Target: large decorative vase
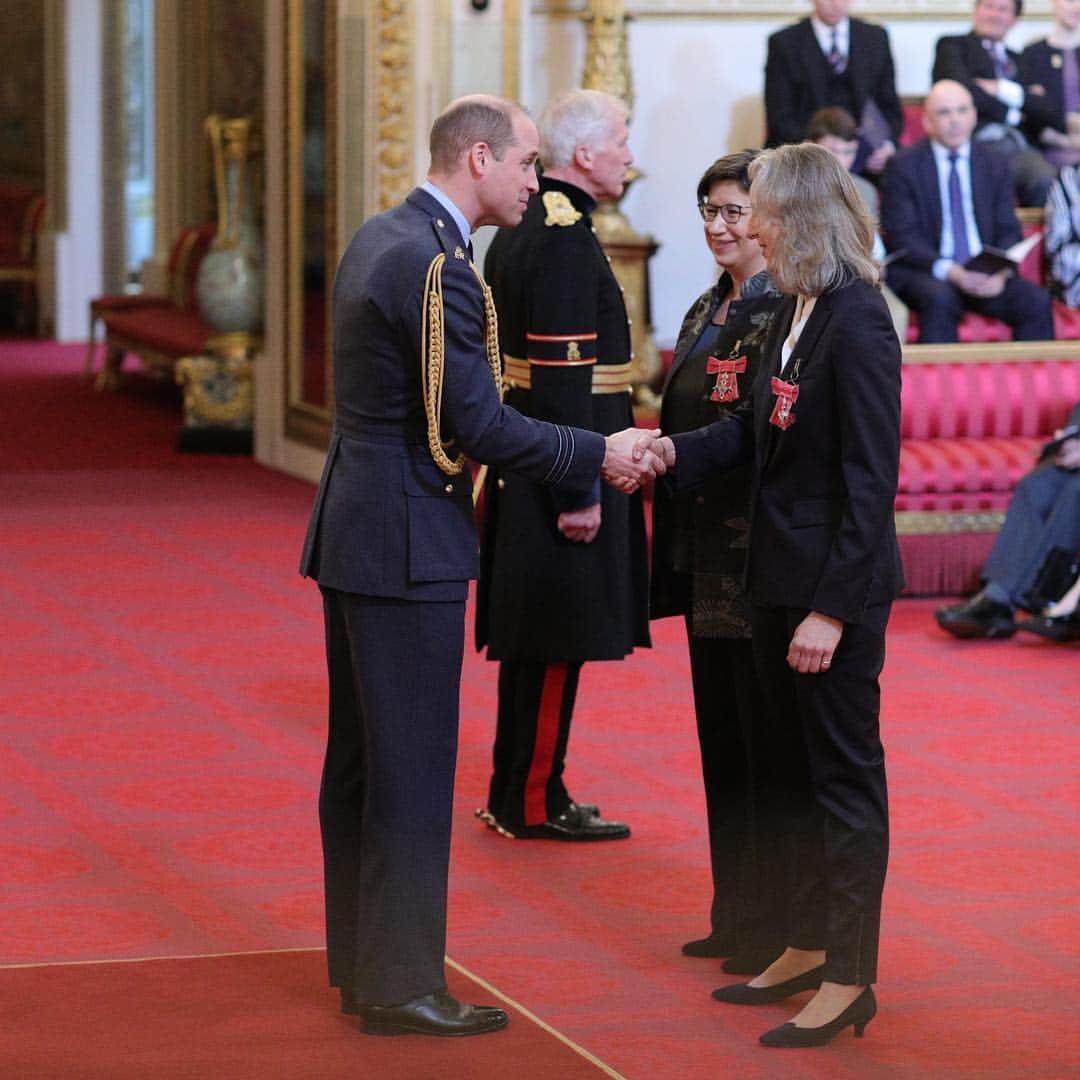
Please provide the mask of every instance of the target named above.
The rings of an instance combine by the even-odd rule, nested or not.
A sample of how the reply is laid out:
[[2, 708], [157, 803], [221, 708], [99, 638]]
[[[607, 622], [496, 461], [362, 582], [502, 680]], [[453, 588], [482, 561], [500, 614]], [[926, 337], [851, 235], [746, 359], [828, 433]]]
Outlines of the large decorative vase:
[[200, 314], [217, 335], [247, 335], [252, 338], [260, 332], [263, 320], [264, 284], [263, 250], [257, 226], [249, 163], [252, 156], [251, 122], [249, 118], [224, 119], [212, 114], [206, 120], [205, 127], [211, 143], [218, 208], [218, 232], [210, 250], [202, 261], [196, 281], [196, 298]]

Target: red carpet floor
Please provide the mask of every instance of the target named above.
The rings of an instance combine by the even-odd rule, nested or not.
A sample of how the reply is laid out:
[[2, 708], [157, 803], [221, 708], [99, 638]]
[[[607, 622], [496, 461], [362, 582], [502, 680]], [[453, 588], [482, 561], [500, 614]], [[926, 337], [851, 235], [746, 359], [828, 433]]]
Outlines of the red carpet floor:
[[[315, 804], [325, 713], [319, 601], [294, 571], [313, 488], [238, 458], [176, 454], [177, 399], [171, 388], [133, 379], [121, 394], [98, 395], [79, 378], [82, 349], [0, 341], [0, 608], [4, 691], [0, 740], [0, 1076], [334, 1076], [339, 1052], [358, 1076], [577, 1076], [516, 1043], [531, 1021], [517, 1016], [498, 1054], [467, 1039], [433, 1056], [430, 1040], [362, 1040], [335, 1014], [312, 954], [276, 954], [272, 959], [21, 968], [15, 966], [308, 948], [321, 945], [321, 901]], [[797, 1002], [748, 1011], [716, 1005], [707, 992], [725, 979], [715, 962], [681, 958], [678, 944], [704, 931], [708, 902], [704, 820], [684, 646], [675, 620], [657, 626], [655, 647], [622, 664], [586, 667], [567, 771], [572, 790], [634, 826], [629, 842], [585, 847], [501, 840], [471, 817], [485, 790], [494, 712], [494, 668], [475, 655], [466, 660], [448, 951], [454, 959], [626, 1077], [707, 1077], [1063, 1077], [1080, 1073], [1077, 806], [1079, 651], [1034, 639], [995, 643], [955, 643], [932, 624], [933, 601], [904, 601], [894, 609], [882, 720], [890, 768], [893, 844], [886, 898], [878, 1016], [861, 1042], [846, 1034], [826, 1050], [779, 1052], [758, 1048], [756, 1034], [792, 1015]], [[92, 1034], [111, 1022], [163, 1040], [154, 1058], [130, 1058]]]

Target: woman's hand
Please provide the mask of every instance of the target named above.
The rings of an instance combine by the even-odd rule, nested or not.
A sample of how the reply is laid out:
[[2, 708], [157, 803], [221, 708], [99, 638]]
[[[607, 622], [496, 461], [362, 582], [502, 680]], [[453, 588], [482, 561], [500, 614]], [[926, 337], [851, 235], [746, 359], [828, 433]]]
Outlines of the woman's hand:
[[841, 620], [812, 611], [797, 626], [790, 642], [786, 662], [795, 671], [805, 674], [815, 674], [827, 672], [831, 664], [832, 657], [842, 635], [843, 624]]

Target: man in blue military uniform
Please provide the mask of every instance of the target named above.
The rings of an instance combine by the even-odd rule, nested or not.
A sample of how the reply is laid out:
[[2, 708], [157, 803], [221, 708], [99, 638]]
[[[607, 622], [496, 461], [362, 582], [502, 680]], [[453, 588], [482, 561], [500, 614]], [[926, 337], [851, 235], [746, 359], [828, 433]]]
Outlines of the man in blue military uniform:
[[633, 430], [611, 437], [524, 418], [500, 402], [497, 327], [489, 294], [469, 256], [469, 231], [482, 224], [512, 225], [519, 221], [537, 184], [534, 167], [539, 142], [534, 124], [519, 107], [497, 98], [474, 96], [454, 102], [432, 125], [429, 180], [399, 206], [364, 223], [350, 243], [335, 277], [333, 300], [335, 423], [301, 561], [301, 572], [316, 579], [323, 593], [330, 698], [328, 742], [319, 803], [324, 855], [329, 980], [340, 989], [342, 1011], [359, 1014], [362, 1031], [379, 1034], [469, 1035], [496, 1030], [508, 1022], [501, 1009], [461, 1004], [447, 994], [444, 969], [448, 864], [467, 582], [479, 567], [465, 454], [567, 490], [590, 490], [600, 475], [630, 491], [662, 465], [650, 454], [632, 461]]
[[[478, 645], [486, 644], [488, 658], [500, 662], [494, 764], [487, 805], [477, 815], [505, 836], [567, 840], [606, 840], [629, 836], [628, 825], [602, 819], [594, 805], [574, 803], [562, 778], [579, 672], [584, 661], [622, 659], [636, 646], [649, 645], [646, 542], [641, 497], [607, 489], [550, 489], [523, 475], [493, 469], [487, 485], [477, 625]], [[631, 426], [630, 381], [631, 335], [621, 291], [592, 226], [591, 214], [600, 198], [618, 198], [630, 163], [625, 105], [610, 95], [589, 89], [561, 93], [548, 106], [539, 123], [543, 172], [539, 192], [517, 228], [499, 230], [484, 267], [498, 309], [508, 403], [526, 415], [608, 434]]]

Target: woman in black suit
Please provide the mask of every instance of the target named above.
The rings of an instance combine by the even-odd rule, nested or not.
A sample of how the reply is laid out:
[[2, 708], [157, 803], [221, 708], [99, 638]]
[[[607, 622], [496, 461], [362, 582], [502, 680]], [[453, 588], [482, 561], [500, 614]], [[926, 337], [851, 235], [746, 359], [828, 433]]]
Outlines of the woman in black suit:
[[760, 1038], [769, 1046], [819, 1046], [850, 1025], [859, 1036], [877, 1010], [873, 990], [888, 839], [884, 754], [878, 731], [879, 687], [889, 610], [903, 582], [892, 515], [899, 461], [900, 347], [880, 291], [871, 252], [872, 226], [859, 194], [833, 154], [806, 142], [766, 151], [750, 166], [752, 223], [773, 281], [789, 296], [765, 343], [763, 367], [749, 400], [727, 420], [659, 441], [678, 488], [694, 487], [719, 470], [753, 459], [747, 575], [754, 657], [767, 705], [761, 727], [766, 773], [760, 779], [769, 814], [757, 836], [763, 856], [789, 865], [787, 949], [751, 982], [714, 991], [715, 998], [738, 1004], [766, 1004], [812, 988], [819, 991], [792, 1020]]
[[1047, 38], [1032, 43], [1023, 50], [1019, 63], [1019, 81], [1024, 85], [1041, 87], [1043, 94], [1039, 107], [1028, 121], [1026, 132], [1030, 140], [1041, 149], [1048, 161], [1057, 168], [1080, 164], [1080, 0], [1053, 0], [1055, 25]]
[[[727, 957], [725, 971], [754, 975], [781, 952], [784, 943], [774, 916], [776, 889], [761, 888], [753, 845], [749, 757], [755, 717], [762, 709], [751, 649], [749, 611], [742, 589], [751, 467], [748, 463], [726, 473], [717, 473], [696, 490], [677, 492], [658, 484], [653, 507], [651, 618], [681, 615], [685, 619], [706, 802], [713, 891], [709, 936], [685, 943], [682, 953], [697, 957]], [[749, 233], [749, 167], [757, 151], [747, 150], [714, 161], [698, 182], [697, 195], [706, 243], [721, 273], [717, 283], [695, 300], [683, 321], [664, 389], [660, 425], [668, 433], [690, 431], [725, 416], [746, 399], [760, 365], [762, 345], [783, 298], [769, 279], [759, 244]]]

